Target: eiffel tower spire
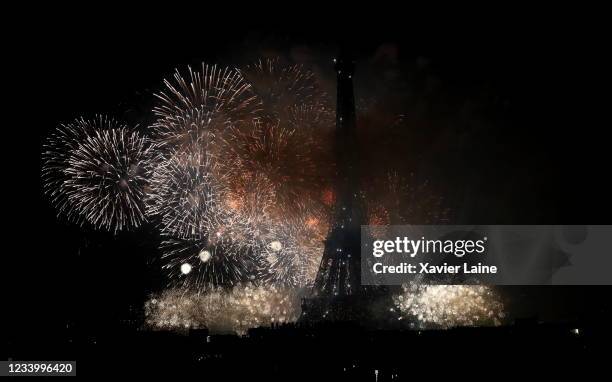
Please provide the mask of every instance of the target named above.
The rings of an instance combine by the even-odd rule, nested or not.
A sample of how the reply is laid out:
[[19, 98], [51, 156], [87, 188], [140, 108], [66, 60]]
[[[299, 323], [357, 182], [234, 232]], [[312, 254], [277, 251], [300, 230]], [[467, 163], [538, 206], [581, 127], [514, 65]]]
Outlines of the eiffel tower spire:
[[335, 208], [335, 215], [336, 223], [348, 227], [361, 225], [361, 211], [356, 191], [359, 187], [359, 183], [357, 167], [356, 116], [355, 110], [353, 80], [354, 70], [354, 61], [346, 57], [341, 57], [335, 60], [335, 68], [337, 76], [337, 97], [335, 153], [337, 164], [337, 181], [336, 188], [337, 196]]

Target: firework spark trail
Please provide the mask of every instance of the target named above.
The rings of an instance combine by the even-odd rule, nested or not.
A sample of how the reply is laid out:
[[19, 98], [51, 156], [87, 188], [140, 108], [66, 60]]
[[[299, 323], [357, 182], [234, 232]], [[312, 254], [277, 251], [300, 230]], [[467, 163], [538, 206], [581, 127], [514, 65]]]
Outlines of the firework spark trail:
[[394, 297], [395, 306], [401, 317], [410, 320], [416, 320], [416, 326], [420, 328], [429, 328], [433, 327], [448, 328], [459, 326], [475, 326], [492, 325], [497, 326], [501, 324], [505, 316], [503, 303], [490, 287], [479, 285], [422, 285], [415, 283], [402, 286], [403, 292]]
[[145, 304], [146, 324], [155, 329], [198, 328], [207, 328], [214, 332], [226, 332], [231, 331], [243, 335], [250, 328], [278, 323], [295, 322], [300, 314], [300, 300], [298, 292], [294, 289], [283, 288], [275, 286], [256, 286], [250, 283], [246, 283], [235, 286], [229, 290], [219, 288], [211, 290], [205, 294], [188, 293], [183, 290], [171, 289], [164, 292], [160, 295], [152, 298]]
[[[53, 202], [61, 213], [65, 213], [69, 220], [82, 224], [86, 222], [97, 228], [115, 232], [136, 228], [146, 222], [143, 200], [151, 164], [153, 147], [149, 139], [111, 119], [101, 116], [89, 121], [81, 119], [72, 124], [62, 126], [50, 137], [47, 147], [54, 147], [46, 152], [43, 168], [43, 179], [51, 179], [47, 185]], [[57, 180], [51, 178], [61, 172]], [[60, 138], [65, 142], [57, 142]]]

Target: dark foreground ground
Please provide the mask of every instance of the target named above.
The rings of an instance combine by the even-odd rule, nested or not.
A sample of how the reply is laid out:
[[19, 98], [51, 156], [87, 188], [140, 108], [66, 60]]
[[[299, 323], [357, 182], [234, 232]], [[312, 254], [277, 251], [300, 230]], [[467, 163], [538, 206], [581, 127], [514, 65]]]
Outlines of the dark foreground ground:
[[314, 327], [286, 326], [251, 330], [247, 336], [211, 335], [205, 330], [180, 333], [121, 329], [95, 334], [69, 328], [61, 335], [37, 338], [26, 333], [12, 333], [9, 342], [9, 360], [40, 359], [77, 360], [77, 375], [83, 376], [131, 374], [135, 376], [168, 374], [177, 377], [191, 374], [202, 380], [366, 380], [370, 381], [409, 380], [422, 374], [436, 380], [443, 376], [461, 379], [474, 377], [495, 379], [512, 376], [528, 379], [536, 375], [548, 378], [573, 372], [585, 375], [605, 366], [610, 353], [610, 331], [603, 319], [601, 323], [551, 325], [525, 319], [510, 326], [494, 328], [460, 328], [449, 330], [409, 331], [366, 331], [349, 324], [332, 324]]

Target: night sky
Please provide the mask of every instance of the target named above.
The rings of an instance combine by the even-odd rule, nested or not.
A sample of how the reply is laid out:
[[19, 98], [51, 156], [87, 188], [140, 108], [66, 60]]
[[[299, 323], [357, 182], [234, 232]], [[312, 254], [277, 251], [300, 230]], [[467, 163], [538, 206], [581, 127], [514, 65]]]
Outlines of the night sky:
[[[15, 331], [29, 337], [60, 338], [67, 325], [89, 333], [113, 329], [120, 320], [137, 319], [146, 296], [164, 285], [153, 256], [158, 240], [152, 230], [114, 236], [75, 227], [58, 218], [42, 193], [40, 181], [40, 155], [43, 138], [60, 123], [101, 112], [143, 127], [152, 121], [153, 93], [175, 68], [207, 62], [224, 64], [249, 62], [260, 57], [281, 56], [306, 62], [320, 71], [322, 78], [334, 79], [331, 61], [340, 45], [353, 50], [357, 63], [355, 80], [356, 98], [371, 99], [382, 109], [374, 116], [408, 113], [411, 123], [402, 140], [391, 142], [376, 134], [377, 118], [363, 121], [363, 133], [383, 151], [392, 145], [404, 167], [418, 170], [450, 207], [453, 224], [609, 224], [609, 127], [594, 117], [602, 103], [597, 84], [597, 51], [601, 48], [597, 30], [544, 27], [536, 16], [528, 22], [499, 24], [494, 20], [482, 27], [469, 23], [416, 25], [417, 16], [336, 23], [304, 15], [296, 22], [269, 24], [258, 20], [178, 25], [126, 18], [116, 23], [102, 16], [87, 18], [31, 19], [32, 36], [11, 44], [16, 51], [8, 61], [17, 68], [4, 74], [17, 85], [4, 127], [8, 170], [4, 188], [14, 195], [5, 199], [9, 214], [5, 254], [9, 276], [7, 285]], [[601, 300], [611, 290], [607, 287], [515, 288], [503, 291], [516, 316], [538, 316], [552, 321], [598, 316], [611, 308]]]

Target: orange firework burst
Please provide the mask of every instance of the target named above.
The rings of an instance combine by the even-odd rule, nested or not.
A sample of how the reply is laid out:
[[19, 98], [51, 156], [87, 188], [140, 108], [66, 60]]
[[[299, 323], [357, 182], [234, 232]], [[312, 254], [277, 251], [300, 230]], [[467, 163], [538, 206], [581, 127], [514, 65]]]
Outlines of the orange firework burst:
[[230, 141], [226, 141], [222, 162], [230, 192], [229, 198], [234, 208], [251, 210], [254, 202], [260, 206], [259, 211], [272, 218], [290, 215], [312, 208], [312, 204], [320, 204], [319, 190], [330, 180], [330, 167], [320, 159], [327, 155], [323, 146], [308, 133], [291, 128], [277, 120], [262, 119], [257, 121], [248, 129], [236, 129]]

